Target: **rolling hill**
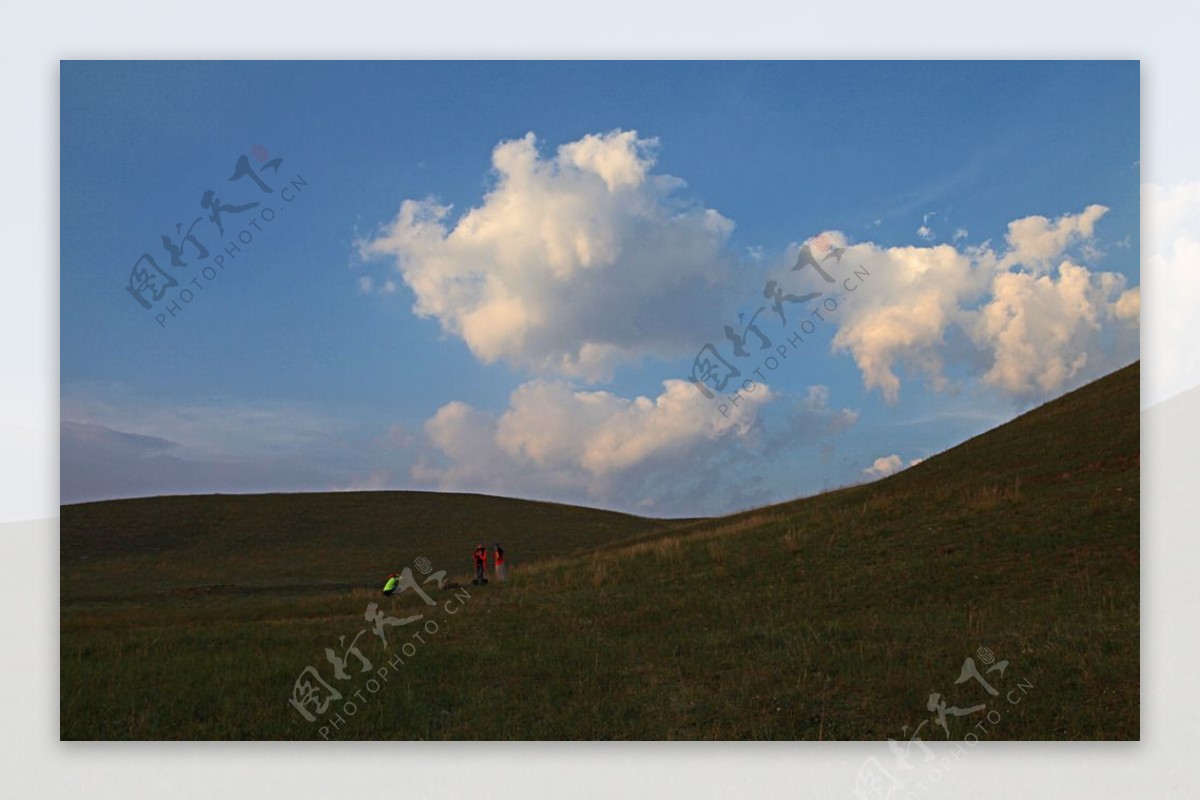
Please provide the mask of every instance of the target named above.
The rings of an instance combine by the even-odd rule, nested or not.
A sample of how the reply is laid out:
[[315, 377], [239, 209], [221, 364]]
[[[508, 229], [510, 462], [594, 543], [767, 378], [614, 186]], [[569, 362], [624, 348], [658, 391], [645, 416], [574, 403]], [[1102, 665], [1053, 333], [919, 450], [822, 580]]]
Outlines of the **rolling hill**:
[[[908, 739], [916, 730], [923, 739], [1137, 739], [1139, 735], [1139, 367], [1136, 363], [887, 479], [719, 519], [660, 521], [573, 507], [482, 496], [392, 493], [161, 498], [69, 506], [62, 509], [61, 735], [66, 739]], [[430, 605], [414, 590], [384, 600], [376, 585], [383, 574], [423, 558], [462, 577], [473, 541], [500, 542], [520, 557], [507, 584], [439, 591], [426, 586]], [[340, 698], [308, 719], [290, 702], [299, 687], [310, 665]]]

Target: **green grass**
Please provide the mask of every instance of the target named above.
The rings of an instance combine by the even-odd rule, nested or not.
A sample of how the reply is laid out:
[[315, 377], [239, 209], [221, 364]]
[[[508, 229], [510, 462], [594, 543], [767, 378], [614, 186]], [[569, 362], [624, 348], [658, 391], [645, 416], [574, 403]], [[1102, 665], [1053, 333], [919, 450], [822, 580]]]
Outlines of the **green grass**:
[[[983, 739], [1137, 739], [1139, 735], [1139, 366], [1135, 364], [886, 480], [720, 519], [661, 522], [600, 511], [483, 496], [392, 493], [159, 498], [62, 508], [62, 735], [64, 739], [320, 739], [385, 739], [899, 739], [930, 715], [925, 702], [934, 690], [959, 708], [985, 702], [1003, 717]], [[383, 575], [422, 556], [462, 581], [474, 542], [499, 540], [516, 558], [510, 583], [468, 588], [469, 600], [435, 591], [431, 609], [411, 592], [385, 600], [377, 594]], [[337, 682], [323, 652], [366, 627], [363, 610], [372, 601], [397, 617], [426, 611], [426, 620], [388, 632], [389, 648], [369, 631], [358, 643], [374, 669]], [[335, 730], [328, 716], [310, 725], [286, 701], [307, 664], [340, 689], [357, 707]], [[963, 659], [988, 646], [1008, 669], [986, 676], [1002, 694], [993, 700], [974, 681], [955, 685]], [[398, 654], [404, 641], [413, 650], [372, 693], [364, 683]], [[984, 716], [948, 717], [951, 739], [962, 739]], [[430, 620], [438, 629], [415, 643], [409, 635]], [[942, 740], [946, 734], [926, 723], [921, 737]]]

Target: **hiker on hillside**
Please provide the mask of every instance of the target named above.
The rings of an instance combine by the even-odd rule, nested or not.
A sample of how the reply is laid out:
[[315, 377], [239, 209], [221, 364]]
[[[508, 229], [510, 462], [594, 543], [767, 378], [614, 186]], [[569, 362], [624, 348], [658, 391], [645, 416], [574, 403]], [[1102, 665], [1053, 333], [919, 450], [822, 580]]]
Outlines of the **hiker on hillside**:
[[487, 551], [486, 547], [480, 542], [475, 550], [473, 557], [475, 572], [474, 584], [481, 585], [487, 582], [486, 573]]
[[398, 583], [399, 575], [394, 573], [388, 576], [382, 591], [385, 596], [391, 596], [394, 592]]
[[506, 571], [504, 555], [504, 551], [500, 544], [496, 543], [494, 547], [494, 568], [496, 579], [501, 582], [506, 581]]

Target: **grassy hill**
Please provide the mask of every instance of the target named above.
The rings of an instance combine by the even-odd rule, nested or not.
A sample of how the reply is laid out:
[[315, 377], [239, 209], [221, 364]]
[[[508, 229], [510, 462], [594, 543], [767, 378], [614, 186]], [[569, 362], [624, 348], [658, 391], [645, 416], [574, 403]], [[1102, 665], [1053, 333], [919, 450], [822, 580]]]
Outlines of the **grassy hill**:
[[345, 492], [341, 493], [179, 496], [75, 504], [61, 508], [61, 563], [65, 602], [157, 596], [170, 591], [240, 593], [271, 591], [306, 595], [315, 590], [381, 586], [383, 577], [422, 556], [441, 569], [464, 578], [471, 572], [471, 553], [477, 543], [505, 545], [517, 564], [599, 547], [610, 541], [661, 528], [664, 523], [619, 513], [558, 504], [467, 494], [421, 492]]
[[[464, 739], [907, 739], [917, 728], [924, 739], [1136, 739], [1139, 735], [1139, 366], [1135, 364], [888, 479], [721, 519], [660, 522], [593, 510], [477, 496], [389, 493], [153, 499], [64, 507], [62, 518], [62, 737], [68, 738]], [[371, 581], [422, 556], [460, 576], [474, 541], [498, 541], [522, 558], [508, 584], [429, 593], [430, 606], [412, 590], [385, 600]], [[307, 665], [343, 696], [309, 722], [287, 702]], [[405, 626], [382, 624], [379, 637], [363, 611], [374, 601], [393, 620], [424, 614]], [[324, 649], [346, 657], [345, 679], [337, 679]], [[346, 650], [353, 640], [370, 668]], [[963, 668], [972, 657], [979, 679]]]

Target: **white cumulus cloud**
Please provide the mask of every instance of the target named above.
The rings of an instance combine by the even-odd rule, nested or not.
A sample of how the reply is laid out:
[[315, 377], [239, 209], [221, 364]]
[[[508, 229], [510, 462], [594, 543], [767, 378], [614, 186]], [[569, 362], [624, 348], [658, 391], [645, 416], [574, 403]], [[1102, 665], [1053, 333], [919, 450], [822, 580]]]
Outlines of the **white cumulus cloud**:
[[518, 387], [511, 395], [507, 409], [497, 416], [457, 401], [446, 404], [425, 424], [425, 432], [438, 457], [422, 461], [413, 470], [414, 479], [441, 488], [506, 493], [570, 492], [595, 500], [612, 500], [620, 486], [640, 491], [645, 481], [674, 472], [688, 476], [698, 462], [718, 454], [715, 448], [744, 441], [754, 427], [760, 408], [775, 397], [764, 384], [724, 417], [688, 382], [676, 380], [663, 381], [663, 392], [656, 397], [625, 398], [606, 391], [584, 391], [560, 380], [535, 379]]
[[876, 458], [871, 466], [863, 469], [862, 473], [872, 480], [885, 477], [908, 467], [912, 467], [923, 462], [924, 458], [913, 458], [905, 465], [904, 460], [897, 454], [892, 454]]
[[727, 217], [682, 198], [683, 180], [652, 172], [657, 140], [640, 138], [635, 131], [612, 131], [561, 145], [553, 155], [542, 155], [533, 134], [497, 145], [491, 155], [496, 181], [480, 205], [454, 218], [450, 207], [431, 200], [404, 200], [395, 219], [359, 245], [363, 257], [389, 259], [416, 297], [415, 313], [437, 319], [444, 330], [462, 338], [477, 358], [486, 363], [501, 361], [542, 374], [605, 380], [617, 364], [648, 354], [669, 354], [694, 346], [700, 321], [720, 314], [720, 288], [729, 286], [733, 261], [726, 247], [733, 225]]
[[[415, 313], [437, 320], [445, 331], [461, 338], [480, 362], [503, 362], [544, 378], [567, 378], [592, 383], [611, 379], [617, 366], [647, 357], [669, 360], [688, 356], [735, 319], [733, 302], [763, 296], [762, 277], [772, 276], [783, 299], [759, 319], [796, 314], [785, 293], [800, 291], [792, 247], [779, 260], [754, 251], [738, 271], [728, 242], [734, 224], [718, 212], [686, 199], [683, 180], [654, 171], [657, 141], [626, 130], [587, 135], [545, 153], [532, 134], [496, 145], [492, 154], [494, 184], [477, 205], [460, 214], [433, 200], [404, 200], [396, 217], [358, 245], [363, 257], [381, 260], [397, 272], [361, 281], [364, 291], [390, 291], [401, 280], [415, 295]], [[953, 389], [959, 381], [979, 381], [1005, 394], [1032, 401], [1061, 392], [1137, 358], [1141, 292], [1118, 273], [1096, 270], [1096, 231], [1109, 209], [1094, 204], [1056, 217], [1033, 215], [1010, 221], [1002, 244], [969, 245], [965, 229], [954, 230], [951, 241], [933, 244], [935, 212], [923, 215], [919, 245], [887, 247], [868, 242], [853, 244], [839, 231], [826, 232], [837, 255], [821, 257], [823, 268], [870, 271], [863, 290], [846, 298], [836, 314], [833, 352], [851, 354], [868, 389], [878, 389], [888, 401], [898, 400], [903, 375], [923, 377], [933, 390]], [[1200, 253], [1200, 242], [1184, 237], [1158, 256], [1160, 269], [1181, 273], [1181, 264]], [[1197, 192], [1178, 190], [1164, 199], [1166, 226], [1185, 218]], [[1174, 329], [1192, 324], [1180, 318]]]
[[1105, 323], [1114, 320], [1126, 324], [1131, 322], [1134, 342], [1138, 315], [1137, 290], [1124, 291], [1124, 278], [1112, 273], [1093, 274], [1083, 267], [1064, 260], [1054, 275], [1035, 276], [1024, 272], [1003, 272], [996, 275], [992, 285], [992, 299], [978, 311], [971, 335], [978, 345], [991, 351], [993, 361], [983, 380], [1011, 394], [1033, 396], [1053, 393], [1078, 376], [1097, 354], [1098, 337]]
[[876, 458], [871, 466], [863, 470], [864, 474], [871, 478], [881, 478], [895, 472], [901, 468], [903, 464], [901, 457], [895, 453], [890, 455]]
[[852, 247], [843, 258], [866, 269], [871, 277], [863, 279], [864, 293], [847, 298], [833, 342], [834, 351], [845, 350], [853, 355], [868, 389], [880, 389], [889, 401], [897, 400], [901, 380], [896, 372], [898, 363], [904, 362], [924, 372], [937, 386], [941, 386], [946, 330], [958, 320], [963, 306], [984, 292], [990, 270], [976, 258], [949, 245], [884, 248], [866, 244]]
[[853, 355], [868, 389], [879, 389], [890, 402], [899, 398], [901, 366], [925, 378], [934, 389], [946, 389], [949, 363], [1008, 395], [1030, 399], [1047, 397], [1137, 359], [1141, 292], [1118, 273], [1092, 270], [1067, 255], [1071, 247], [1086, 246], [1105, 207], [1092, 205], [1078, 215], [1065, 215], [1053, 221], [1037, 216], [1015, 221], [1008, 226], [1007, 247], [997, 251], [986, 244], [979, 246], [880, 247], [870, 243], [851, 246], [842, 259], [865, 268], [870, 275], [861, 282], [866, 291], [846, 299], [832, 347]]
[[1029, 216], [1009, 223], [1006, 239], [1010, 249], [1003, 266], [1022, 265], [1032, 270], [1043, 270], [1053, 266], [1069, 246], [1092, 239], [1097, 221], [1110, 210], [1104, 206], [1093, 203], [1078, 214], [1066, 214], [1053, 221], [1041, 215]]

